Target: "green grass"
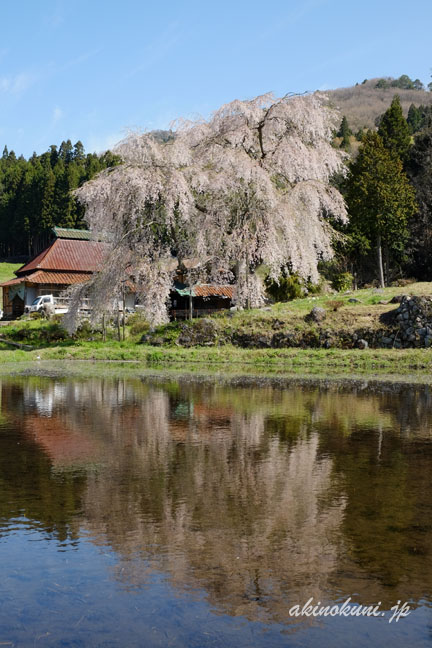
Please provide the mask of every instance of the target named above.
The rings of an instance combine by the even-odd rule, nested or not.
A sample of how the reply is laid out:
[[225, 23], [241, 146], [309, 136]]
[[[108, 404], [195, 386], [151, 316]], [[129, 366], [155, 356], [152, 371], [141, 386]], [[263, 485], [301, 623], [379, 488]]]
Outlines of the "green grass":
[[[24, 264], [15, 264], [11, 263], [1, 262], [0, 265], [0, 283], [7, 281], [15, 277], [14, 271], [21, 267]], [[0, 288], [0, 298], [2, 304], [2, 288]]]
[[14, 272], [24, 264], [17, 264], [2, 262], [0, 262], [0, 283], [4, 282], [15, 277]]
[[[147, 366], [159, 365], [181, 369], [188, 365], [198, 365], [206, 371], [209, 367], [222, 372], [230, 372], [234, 367], [239, 371], [249, 371], [253, 368], [261, 372], [341, 372], [346, 374], [357, 373], [369, 375], [388, 373], [407, 376], [415, 374], [424, 375], [432, 372], [432, 349], [365, 349], [299, 349], [295, 348], [273, 349], [244, 349], [227, 344], [218, 346], [184, 348], [178, 345], [177, 338], [181, 329], [181, 323], [172, 323], [158, 329], [154, 334], [166, 340], [162, 347], [138, 344], [141, 334], [133, 335], [127, 329], [127, 340], [120, 342], [114, 339], [114, 331], [106, 342], [102, 342], [98, 333], [83, 332], [81, 339], [61, 338], [62, 333], [58, 325], [41, 320], [20, 320], [1, 328], [0, 333], [6, 338], [35, 346], [31, 351], [13, 350], [0, 340], [0, 363], [15, 363], [28, 361], [75, 360], [137, 362]], [[308, 327], [312, 330], [313, 326], [305, 322], [304, 316], [316, 305], [326, 308], [328, 312], [325, 327], [346, 330], [360, 326], [383, 326], [379, 322], [379, 315], [384, 311], [396, 308], [395, 304], [377, 304], [376, 301], [388, 301], [396, 294], [431, 295], [432, 283], [417, 283], [401, 288], [389, 288], [381, 292], [371, 289], [348, 294], [328, 295], [295, 300], [291, 302], [274, 304], [271, 308], [242, 311], [232, 314], [220, 313], [213, 318], [222, 333], [225, 329], [256, 331], [272, 330], [275, 320], [280, 323], [283, 330], [303, 330]], [[330, 310], [328, 302], [336, 299], [343, 301], [343, 306], [336, 312]], [[353, 297], [360, 301], [353, 304], [348, 301]]]
[[385, 350], [381, 349], [354, 350], [329, 349], [255, 349], [247, 350], [227, 345], [219, 348], [179, 348], [158, 348], [127, 342], [82, 342], [68, 346], [60, 345], [29, 351], [6, 349], [0, 342], [0, 364], [32, 361], [73, 360], [132, 362], [139, 363], [146, 366], [159, 365], [181, 369], [188, 365], [200, 365], [202, 369], [211, 368], [223, 372], [241, 368], [280, 372], [311, 371], [315, 372], [378, 375], [384, 373], [398, 374], [406, 378], [410, 375], [419, 374], [430, 375], [432, 371], [432, 349]]
[[[380, 290], [372, 288], [342, 293], [313, 296], [275, 304], [270, 307], [232, 313], [221, 312], [213, 317], [220, 335], [233, 330], [239, 332], [259, 334], [277, 330], [316, 334], [318, 330], [316, 324], [305, 321], [305, 316], [316, 306], [325, 308], [327, 315], [322, 327], [333, 332], [353, 332], [359, 329], [368, 329], [375, 330], [383, 327], [379, 317], [384, 313], [398, 307], [394, 304], [388, 303], [395, 295], [407, 294], [420, 295], [432, 295], [432, 282], [417, 282], [404, 287], [393, 287]], [[156, 329], [154, 336], [162, 338], [165, 346], [175, 346], [182, 325], [174, 322]], [[332, 301], [339, 301], [343, 304], [337, 311], [333, 310]], [[359, 301], [353, 304], [349, 300], [353, 298]]]

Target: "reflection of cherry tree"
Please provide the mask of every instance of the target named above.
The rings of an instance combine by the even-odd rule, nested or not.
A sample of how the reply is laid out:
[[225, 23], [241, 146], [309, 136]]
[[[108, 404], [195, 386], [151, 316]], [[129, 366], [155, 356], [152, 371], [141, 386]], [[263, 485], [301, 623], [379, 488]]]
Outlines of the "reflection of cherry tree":
[[[170, 421], [168, 401], [160, 401], [162, 392], [158, 390], [144, 402], [138, 419], [145, 429], [145, 434], [125, 463], [116, 451], [108, 468], [110, 475], [109, 483], [95, 475], [89, 478], [85, 508], [86, 526], [104, 542], [108, 542], [124, 559], [119, 563], [118, 574], [129, 586], [146, 582], [149, 567], [167, 570], [173, 583], [180, 588], [187, 586], [205, 587], [211, 602], [232, 614], [244, 614], [252, 618], [286, 618], [288, 599], [323, 594], [330, 573], [335, 571], [339, 549], [338, 531], [343, 515], [343, 503], [328, 494], [332, 464], [330, 459], [318, 459], [318, 435], [307, 436], [305, 428], [289, 452], [284, 443], [276, 437], [269, 438], [266, 432], [265, 413], [260, 411], [247, 415], [224, 410], [225, 424], [211, 428], [202, 403], [198, 414], [188, 419]], [[163, 405], [154, 417], [155, 405]], [[107, 506], [112, 514], [106, 516]]]
[[[398, 600], [420, 599], [432, 583], [427, 554], [432, 541], [432, 531], [424, 519], [428, 511], [432, 513], [427, 482], [431, 465], [429, 445], [431, 400], [427, 389], [405, 390], [402, 395], [368, 393], [364, 385], [357, 393], [315, 389], [284, 389], [176, 383], [160, 384], [137, 380], [90, 380], [43, 384], [23, 389], [29, 412], [22, 428], [55, 463], [55, 443], [65, 433], [87, 453], [89, 440], [94, 445], [87, 464], [79, 456], [80, 492], [85, 491], [71, 524], [75, 538], [84, 527], [95, 542], [111, 546], [120, 558], [114, 574], [128, 587], [141, 587], [156, 570], [162, 570], [178, 588], [203, 588], [216, 609], [253, 618], [285, 620], [288, 604], [308, 600], [358, 593], [358, 602], [382, 601], [385, 606]], [[4, 390], [4, 406], [22, 412], [19, 395]], [[33, 426], [38, 415], [40, 428]], [[40, 407], [45, 400], [50, 408]]]
[[326, 216], [345, 219], [345, 207], [341, 196], [329, 183], [331, 176], [342, 169], [343, 154], [331, 146], [332, 132], [339, 119], [328, 107], [324, 97], [318, 94], [277, 99], [269, 94], [248, 101], [234, 101], [218, 109], [208, 121], [178, 122], [174, 136], [163, 140], [151, 133], [131, 135], [115, 148], [125, 163], [100, 174], [76, 192], [86, 207], [86, 219], [91, 230], [106, 243], [108, 253], [101, 272], [83, 287], [75, 289], [75, 307], [84, 293], [91, 293], [96, 312], [103, 310], [130, 275], [134, 275], [148, 316], [156, 324], [166, 317], [166, 303], [173, 277], [172, 255], [173, 249], [178, 258], [192, 257], [207, 261], [208, 279], [224, 278], [237, 264], [238, 298], [240, 304], [260, 303], [261, 291], [255, 271], [262, 263], [272, 277], [277, 278], [283, 268], [316, 280], [318, 260], [331, 256], [332, 230]]

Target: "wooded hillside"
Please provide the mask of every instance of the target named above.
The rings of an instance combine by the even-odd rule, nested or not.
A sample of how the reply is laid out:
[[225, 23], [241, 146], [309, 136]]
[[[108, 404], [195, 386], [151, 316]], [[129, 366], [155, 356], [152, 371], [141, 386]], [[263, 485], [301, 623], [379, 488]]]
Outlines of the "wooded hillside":
[[338, 108], [342, 115], [346, 116], [350, 126], [353, 131], [363, 128], [374, 128], [376, 119], [387, 110], [395, 94], [399, 95], [404, 115], [407, 116], [410, 105], [432, 105], [432, 92], [419, 89], [407, 89], [390, 86], [392, 79], [386, 79], [390, 87], [376, 87], [382, 80], [375, 78], [351, 87], [329, 90], [324, 93], [330, 97], [332, 105]]

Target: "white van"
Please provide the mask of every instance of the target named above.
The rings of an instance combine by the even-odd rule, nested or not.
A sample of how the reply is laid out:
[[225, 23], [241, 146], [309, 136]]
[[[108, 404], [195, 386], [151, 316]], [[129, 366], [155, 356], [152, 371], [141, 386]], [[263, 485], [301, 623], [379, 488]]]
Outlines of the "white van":
[[43, 295], [38, 297], [34, 300], [30, 306], [26, 306], [25, 309], [26, 313], [38, 312], [42, 310], [45, 304], [50, 304], [54, 306], [54, 310], [56, 314], [63, 314], [68, 311], [67, 307], [63, 304], [57, 303], [57, 299], [52, 295]]

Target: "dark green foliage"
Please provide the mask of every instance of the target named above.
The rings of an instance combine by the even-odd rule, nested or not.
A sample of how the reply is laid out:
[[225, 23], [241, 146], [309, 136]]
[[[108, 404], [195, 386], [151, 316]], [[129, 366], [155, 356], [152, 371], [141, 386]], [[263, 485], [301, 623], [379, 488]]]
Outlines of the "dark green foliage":
[[351, 165], [347, 186], [346, 200], [350, 217], [348, 232], [351, 244], [356, 241], [365, 255], [369, 250], [376, 248], [384, 250], [387, 280], [389, 276], [391, 262], [401, 254], [408, 235], [407, 224], [416, 212], [415, 193], [404, 172], [399, 158], [385, 147], [382, 139], [376, 132], [369, 132], [364, 138], [357, 158]]
[[413, 80], [407, 75], [401, 75], [398, 79], [384, 78], [379, 79], [375, 85], [376, 88], [385, 89], [392, 87], [393, 88], [398, 88], [408, 90], [424, 90], [424, 86], [422, 82], [418, 79]]
[[144, 314], [140, 312], [136, 312], [129, 316], [127, 320], [127, 325], [130, 326], [130, 334], [133, 336], [145, 333], [149, 331], [150, 327], [148, 320], [145, 318]]
[[[8, 330], [8, 336], [11, 340], [28, 343], [35, 346], [42, 346], [54, 342], [63, 341], [69, 339], [69, 336], [66, 330], [57, 322], [47, 322], [42, 325], [37, 327], [25, 324], [24, 326], [18, 327], [13, 327]], [[33, 317], [30, 319], [40, 319], [41, 315], [39, 318]]]
[[343, 116], [343, 117], [339, 131], [337, 132], [337, 136], [339, 137], [343, 137], [352, 135], [352, 132], [349, 126], [346, 116]]
[[379, 124], [378, 133], [382, 139], [384, 146], [390, 151], [395, 154], [403, 161], [407, 160], [408, 153], [411, 143], [411, 136], [408, 124], [403, 115], [402, 109], [398, 95], [396, 95], [393, 100], [388, 110], [383, 114]]
[[415, 188], [419, 208], [410, 224], [410, 238], [408, 244], [408, 253], [410, 257], [410, 263], [409, 272], [424, 280], [432, 280], [432, 266], [431, 262], [432, 256], [432, 129], [428, 129], [417, 136], [410, 153], [410, 158], [407, 165], [407, 172]]
[[427, 106], [421, 105], [417, 107], [412, 103], [408, 112], [407, 121], [410, 127], [411, 133], [415, 134], [428, 128], [432, 128], [432, 106]]
[[363, 138], [364, 134], [364, 129], [362, 128], [360, 128], [355, 135], [356, 139], [356, 140], [361, 142]]
[[294, 274], [287, 276], [281, 276], [278, 282], [268, 279], [266, 281], [266, 288], [269, 295], [277, 302], [284, 302], [299, 298], [305, 294], [305, 288], [298, 276], [299, 275]]
[[352, 274], [348, 272], [338, 273], [332, 280], [332, 285], [333, 289], [339, 292], [346, 291], [352, 289], [353, 283], [353, 279], [354, 279]]
[[414, 81], [407, 75], [401, 75], [398, 79], [394, 79], [391, 83], [391, 87], [409, 90], [419, 90], [423, 89], [423, 85], [418, 79]]
[[341, 141], [340, 147], [347, 151], [351, 148], [350, 139], [352, 132], [349, 126], [346, 116], [343, 117], [340, 128], [337, 134], [337, 136], [342, 138], [342, 143]]
[[421, 127], [422, 120], [422, 116], [420, 108], [418, 108], [413, 104], [411, 104], [408, 111], [407, 122], [410, 128], [411, 133], [415, 133], [419, 131]]
[[5, 146], [0, 161], [0, 257], [30, 256], [39, 252], [50, 240], [52, 226], [60, 226], [78, 228], [85, 226], [83, 220], [84, 210], [71, 193], [101, 170], [119, 163], [118, 157], [109, 152], [99, 156], [95, 154], [85, 154], [84, 148], [80, 140], [74, 145], [68, 140], [59, 146], [51, 145], [48, 151], [39, 156], [34, 153], [27, 161], [21, 156], [17, 159], [15, 153]]
[[389, 88], [390, 86], [390, 81], [386, 79], [382, 78], [380, 79], [379, 79], [375, 86], [376, 88], [385, 89]]

